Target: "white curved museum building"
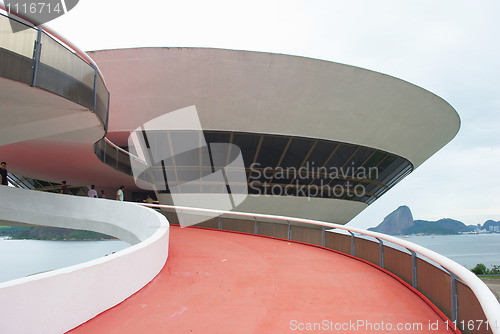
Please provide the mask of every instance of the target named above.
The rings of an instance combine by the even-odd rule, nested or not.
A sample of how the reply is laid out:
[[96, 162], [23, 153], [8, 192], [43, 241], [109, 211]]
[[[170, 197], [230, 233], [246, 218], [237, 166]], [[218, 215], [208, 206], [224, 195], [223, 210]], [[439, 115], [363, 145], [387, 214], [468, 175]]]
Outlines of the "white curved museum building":
[[[404, 286], [443, 322], [473, 319], [498, 320], [500, 306], [486, 286], [466, 269], [441, 256], [416, 245], [381, 234], [343, 226], [453, 139], [460, 127], [460, 118], [452, 106], [435, 94], [400, 79], [361, 68], [328, 61], [280, 54], [205, 48], [138, 48], [84, 52], [54, 33], [15, 17], [1, 14], [0, 23], [0, 161], [6, 161], [11, 177], [26, 178], [25, 189], [0, 187], [0, 225], [36, 225], [86, 229], [113, 235], [134, 245], [114, 255], [72, 267], [0, 283], [0, 311], [0, 333], [63, 333], [122, 303], [132, 303], [145, 291], [161, 287], [157, 281], [183, 271], [186, 277], [192, 275], [175, 266], [194, 257], [183, 255], [171, 235], [180, 237], [185, 229], [169, 226], [177, 220], [183, 225], [184, 214], [209, 217], [195, 233], [217, 233], [222, 248], [225, 230], [236, 231], [252, 242], [291, 242], [348, 258], [351, 262], [370, 266], [374, 276], [384, 272], [391, 283]], [[87, 187], [94, 184], [112, 200], [119, 186], [124, 185], [126, 202], [153, 196], [160, 202], [155, 207], [169, 212], [154, 211], [140, 204], [69, 196], [37, 191], [58, 189], [51, 185], [66, 180], [71, 187]], [[266, 264], [265, 256], [249, 262]], [[393, 242], [407, 252], [386, 246]], [[174, 314], [178, 319], [191, 305]], [[307, 286], [297, 283], [296, 289], [307, 291]], [[330, 229], [345, 230], [347, 234], [332, 233]], [[266, 249], [260, 243], [247, 249]], [[275, 238], [264, 241], [254, 234]], [[23, 28], [14, 33], [11, 24]], [[434, 260], [435, 267], [421, 258]], [[226, 257], [216, 263], [232, 262]], [[235, 254], [245, 247], [235, 246]], [[214, 312], [221, 303], [213, 302]]]

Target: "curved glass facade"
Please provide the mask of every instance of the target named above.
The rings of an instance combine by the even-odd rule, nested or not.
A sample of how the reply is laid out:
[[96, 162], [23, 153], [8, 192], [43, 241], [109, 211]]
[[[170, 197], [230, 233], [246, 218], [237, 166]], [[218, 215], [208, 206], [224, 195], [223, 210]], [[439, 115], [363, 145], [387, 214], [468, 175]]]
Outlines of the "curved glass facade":
[[[235, 147], [239, 148], [244, 162], [247, 181], [246, 189], [249, 194], [305, 197], [318, 198], [333, 198], [358, 201], [370, 204], [413, 170], [411, 163], [402, 157], [376, 149], [328, 140], [279, 135], [218, 131], [147, 131], [147, 146], [160, 145], [166, 156], [175, 157], [154, 162], [140, 178], [154, 184], [164, 192], [169, 193], [172, 186], [180, 186], [189, 183], [189, 187], [185, 186], [181, 192], [188, 193], [221, 193], [227, 191], [226, 184], [217, 184], [213, 182], [198, 181], [205, 177], [226, 167], [214, 163], [209, 148], [218, 143], [227, 143], [227, 151], [222, 154], [227, 157], [226, 166], [235, 156]], [[102, 142], [96, 143], [96, 153], [101, 160], [128, 174], [133, 174], [125, 162], [130, 160], [123, 151]], [[201, 147], [190, 152], [175, 154], [172, 143], [180, 141], [193, 141], [192, 136], [199, 136], [199, 142], [206, 141], [208, 149]], [[225, 169], [228, 178], [237, 170]], [[174, 176], [167, 180], [167, 175]], [[138, 154], [132, 149], [132, 154]]]

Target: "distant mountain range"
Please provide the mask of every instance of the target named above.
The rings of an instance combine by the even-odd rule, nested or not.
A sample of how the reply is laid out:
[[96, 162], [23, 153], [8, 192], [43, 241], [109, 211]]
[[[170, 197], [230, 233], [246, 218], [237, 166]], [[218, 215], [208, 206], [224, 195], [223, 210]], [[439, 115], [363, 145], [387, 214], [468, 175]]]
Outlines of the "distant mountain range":
[[496, 225], [500, 230], [500, 221], [487, 220], [482, 226], [467, 225], [455, 219], [445, 218], [436, 221], [414, 220], [410, 208], [406, 206], [401, 206], [389, 215], [375, 228], [369, 228], [370, 231], [374, 231], [391, 235], [427, 234], [457, 234], [465, 232], [473, 232], [479, 229], [489, 231], [491, 226], [493, 229]]

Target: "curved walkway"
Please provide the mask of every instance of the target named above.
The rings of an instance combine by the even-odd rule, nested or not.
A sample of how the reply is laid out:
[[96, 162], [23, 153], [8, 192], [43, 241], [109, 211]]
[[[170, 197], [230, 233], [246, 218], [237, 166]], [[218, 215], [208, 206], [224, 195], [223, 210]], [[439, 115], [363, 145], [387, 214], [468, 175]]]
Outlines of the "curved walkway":
[[0, 186], [0, 225], [36, 225], [90, 230], [115, 236], [133, 245], [114, 254], [72, 266], [0, 283], [0, 333], [5, 334], [62, 333], [75, 327], [118, 304], [141, 289], [155, 277], [163, 268], [168, 256], [169, 226], [165, 217], [157, 212], [132, 203], [49, 193]]
[[[143, 289], [122, 303], [75, 329], [69, 333], [121, 333], [292, 333], [300, 332], [315, 333], [332, 332], [355, 333], [385, 332], [384, 328], [396, 333], [450, 333], [440, 315], [410, 288], [386, 273], [368, 264], [328, 250], [297, 243], [256, 236], [205, 229], [172, 227], [168, 261], [159, 275]], [[400, 330], [396, 326], [407, 326]]]

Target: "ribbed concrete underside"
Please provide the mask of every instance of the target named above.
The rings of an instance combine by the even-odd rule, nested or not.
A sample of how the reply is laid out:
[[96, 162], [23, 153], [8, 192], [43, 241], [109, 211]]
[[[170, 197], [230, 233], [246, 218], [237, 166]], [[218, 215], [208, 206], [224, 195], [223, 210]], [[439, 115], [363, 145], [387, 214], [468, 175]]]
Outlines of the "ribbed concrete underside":
[[[329, 333], [334, 332], [353, 333], [387, 332], [383, 329], [401, 333], [450, 333], [440, 315], [411, 289], [386, 273], [368, 264], [328, 250], [296, 243], [255, 236], [201, 229], [172, 227], [170, 233], [170, 252], [168, 261], [160, 274], [142, 290], [122, 303], [75, 329], [69, 333], [149, 333], [306, 333]], [[399, 330], [397, 326], [407, 327]]]

